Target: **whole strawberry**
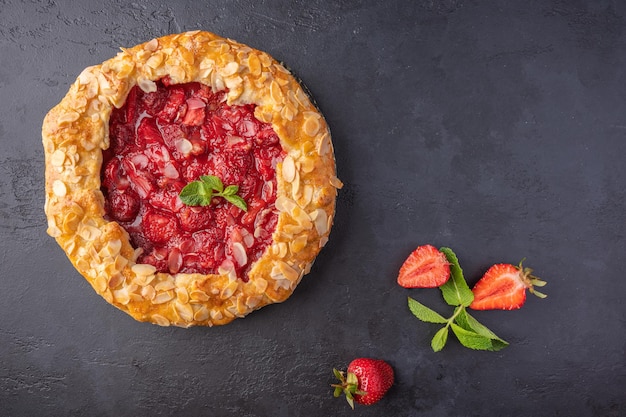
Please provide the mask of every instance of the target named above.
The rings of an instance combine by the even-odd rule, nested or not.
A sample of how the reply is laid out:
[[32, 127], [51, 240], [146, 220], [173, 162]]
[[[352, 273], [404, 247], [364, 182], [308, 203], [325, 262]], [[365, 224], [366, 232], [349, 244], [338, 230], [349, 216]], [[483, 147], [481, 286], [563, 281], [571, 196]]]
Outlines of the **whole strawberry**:
[[394, 380], [394, 372], [391, 366], [385, 361], [369, 358], [359, 358], [352, 361], [348, 366], [347, 373], [333, 369], [333, 373], [339, 380], [341, 384], [333, 384], [335, 397], [339, 397], [343, 392], [346, 396], [346, 400], [354, 410], [354, 402], [363, 405], [371, 405], [381, 400], [385, 394], [393, 384]]
[[534, 289], [535, 285], [539, 287], [543, 286], [547, 283], [530, 274], [533, 270], [523, 267], [521, 261], [518, 267], [510, 264], [497, 264], [490, 267], [484, 275], [476, 284], [472, 290], [475, 298], [469, 307], [476, 310], [490, 310], [495, 309], [508, 310], [519, 309], [524, 305], [526, 298], [526, 290], [541, 298], [547, 297]]

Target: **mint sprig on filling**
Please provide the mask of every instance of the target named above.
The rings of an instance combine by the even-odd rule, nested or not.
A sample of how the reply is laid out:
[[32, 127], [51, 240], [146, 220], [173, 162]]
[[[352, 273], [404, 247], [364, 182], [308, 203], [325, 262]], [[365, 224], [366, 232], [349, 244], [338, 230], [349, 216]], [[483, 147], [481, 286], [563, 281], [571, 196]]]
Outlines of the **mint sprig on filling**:
[[443, 247], [439, 250], [444, 253], [450, 265], [451, 277], [447, 282], [439, 287], [446, 303], [455, 308], [450, 318], [446, 318], [428, 307], [409, 297], [408, 302], [409, 309], [419, 320], [430, 323], [443, 324], [444, 326], [437, 331], [431, 341], [431, 346], [434, 352], [442, 350], [447, 341], [450, 328], [462, 345], [471, 349], [480, 350], [497, 351], [506, 347], [508, 343], [500, 338], [470, 315], [466, 309], [473, 301], [474, 296], [464, 278], [463, 273], [456, 256], [451, 249]]
[[247, 205], [244, 199], [237, 195], [239, 188], [237, 185], [231, 185], [224, 187], [223, 183], [219, 177], [210, 175], [203, 175], [199, 180], [191, 182], [184, 187], [180, 192], [179, 197], [183, 203], [189, 206], [206, 206], [210, 205], [214, 197], [220, 197], [244, 211], [247, 211]]

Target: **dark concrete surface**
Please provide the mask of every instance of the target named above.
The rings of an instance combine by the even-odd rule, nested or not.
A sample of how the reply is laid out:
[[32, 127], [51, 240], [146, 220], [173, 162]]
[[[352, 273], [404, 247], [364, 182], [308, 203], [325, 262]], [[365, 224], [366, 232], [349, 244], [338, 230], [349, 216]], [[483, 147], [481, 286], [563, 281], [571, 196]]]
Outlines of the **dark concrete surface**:
[[[625, 198], [626, 186], [626, 3], [618, 0], [486, 1], [442, 0], [396, 1], [217, 1], [213, 2], [33, 1], [0, 0], [0, 416], [626, 416]], [[208, 30], [264, 50], [286, 63], [309, 87], [331, 126], [340, 176], [346, 185], [339, 195], [336, 222], [330, 242], [289, 301], [262, 309], [223, 328], [178, 329], [138, 323], [100, 299], [74, 270], [59, 247], [45, 233], [41, 123], [46, 112], [59, 101], [82, 69], [113, 56], [120, 46], [131, 46], [160, 35], [194, 29]], [[423, 242], [454, 248], [471, 286], [492, 263], [525, 261], [548, 283], [546, 301], [531, 297], [519, 312], [479, 312], [474, 315], [512, 345], [498, 353], [464, 350], [453, 336], [444, 351], [433, 354], [428, 343], [437, 328], [413, 318], [406, 306], [407, 295], [447, 312], [437, 290], [404, 290], [395, 284], [397, 271], [408, 252]], [[344, 367], [356, 355], [388, 359], [396, 371], [396, 384], [380, 404], [351, 411], [344, 401], [331, 398], [332, 367]]]

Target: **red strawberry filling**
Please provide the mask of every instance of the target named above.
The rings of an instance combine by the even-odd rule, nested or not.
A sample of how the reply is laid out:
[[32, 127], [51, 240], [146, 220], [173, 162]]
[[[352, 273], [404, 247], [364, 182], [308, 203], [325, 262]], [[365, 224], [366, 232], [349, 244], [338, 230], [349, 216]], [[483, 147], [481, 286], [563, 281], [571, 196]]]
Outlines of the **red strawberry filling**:
[[[123, 108], [112, 110], [109, 127], [111, 147], [104, 152], [101, 176], [107, 218], [121, 224], [129, 234], [133, 245], [143, 250], [137, 262], [152, 264], [161, 272], [211, 274], [230, 269], [246, 279], [250, 267], [261, 255], [269, 244], [277, 222], [277, 214], [274, 208], [276, 193], [275, 166], [285, 156], [278, 138], [270, 124], [260, 122], [254, 116], [255, 105], [227, 106], [224, 92], [213, 93], [210, 87], [199, 83], [171, 85], [167, 78], [157, 82], [157, 92], [146, 93], [137, 87], [132, 89]], [[185, 206], [178, 196], [184, 186], [204, 175], [215, 175], [226, 185], [239, 185], [239, 194], [247, 203], [248, 211], [244, 211], [218, 197], [214, 198], [211, 205], [202, 207]]]

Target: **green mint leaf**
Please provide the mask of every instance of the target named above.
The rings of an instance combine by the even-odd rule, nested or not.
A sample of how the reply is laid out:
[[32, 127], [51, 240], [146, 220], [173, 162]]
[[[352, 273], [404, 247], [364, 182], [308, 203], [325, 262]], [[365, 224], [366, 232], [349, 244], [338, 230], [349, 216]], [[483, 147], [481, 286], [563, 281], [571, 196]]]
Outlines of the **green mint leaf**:
[[212, 194], [211, 190], [206, 187], [203, 183], [198, 181], [194, 181], [186, 185], [181, 191], [179, 195], [180, 198], [183, 203], [189, 206], [205, 206], [211, 204]]
[[474, 332], [482, 336], [489, 338], [492, 342], [492, 346], [494, 351], [500, 350], [508, 345], [509, 343], [500, 338], [488, 328], [479, 322], [473, 317], [464, 309], [457, 316], [455, 322], [461, 327], [466, 330]]
[[221, 191], [222, 196], [232, 195], [236, 195], [239, 190], [239, 187], [236, 185], [230, 185], [224, 189], [222, 193]]
[[179, 195], [182, 202], [189, 206], [206, 206], [211, 204], [213, 197], [222, 197], [232, 204], [246, 212], [247, 210], [247, 205], [244, 199], [236, 194], [239, 190], [239, 186], [235, 185], [230, 185], [225, 188], [223, 183], [220, 178], [210, 175], [202, 175], [198, 181], [194, 181], [186, 185], [181, 191]]
[[415, 300], [410, 297], [408, 299], [408, 305], [411, 312], [420, 320], [425, 322], [434, 323], [447, 323], [448, 320], [433, 310], [429, 308]]
[[222, 182], [219, 177], [210, 175], [205, 175], [200, 177], [201, 181], [212, 190], [214, 190], [220, 193], [224, 190], [224, 186]]
[[448, 337], [448, 327], [446, 326], [437, 331], [432, 339], [431, 343], [431, 347], [435, 353], [436, 352], [441, 351], [445, 345]]
[[454, 306], [462, 305], [465, 306], [469, 306], [472, 302], [474, 297], [463, 276], [463, 272], [456, 256], [450, 248], [443, 247], [439, 249], [446, 257], [450, 263], [451, 277], [447, 282], [440, 287], [443, 297], [447, 304]]
[[451, 323], [452, 330], [461, 344], [466, 347], [471, 349], [478, 350], [494, 350], [492, 342], [490, 338], [469, 330], [467, 330], [458, 325], [454, 323]]
[[242, 210], [247, 212], [247, 205], [244, 199], [236, 195], [223, 195], [223, 198], [227, 200], [229, 202]]

